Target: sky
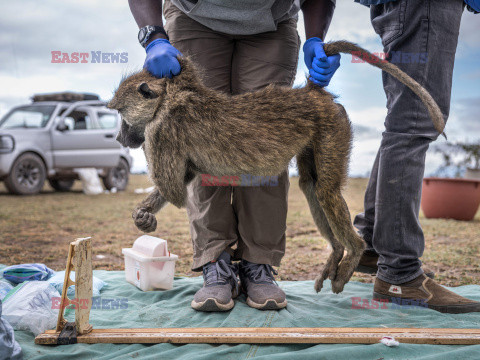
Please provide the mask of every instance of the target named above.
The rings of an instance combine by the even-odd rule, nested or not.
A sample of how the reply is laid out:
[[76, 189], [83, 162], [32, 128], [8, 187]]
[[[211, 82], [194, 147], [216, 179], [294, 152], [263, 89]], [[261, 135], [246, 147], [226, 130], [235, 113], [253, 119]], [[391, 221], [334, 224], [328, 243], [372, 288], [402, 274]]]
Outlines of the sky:
[[[27, 103], [34, 93], [66, 91], [93, 92], [99, 94], [104, 101], [110, 99], [123, 74], [141, 69], [146, 54], [137, 41], [138, 28], [129, 10], [127, 0], [65, 0], [28, 0], [16, 1], [0, 0], [0, 116], [14, 106]], [[386, 110], [385, 105], [386, 101], [381, 82], [381, 71], [367, 64], [352, 63], [352, 57], [343, 54], [340, 67], [327, 89], [340, 97], [336, 100], [344, 105], [354, 126], [354, 138], [350, 169], [350, 176], [368, 176], [380, 142]], [[480, 140], [480, 22], [480, 16], [465, 11], [463, 16], [456, 58], [453, 82], [451, 112], [446, 131], [450, 141], [476, 141]], [[355, 42], [373, 52], [382, 52], [382, 46], [378, 36], [372, 29], [369, 18], [369, 9], [350, 0], [337, 1], [336, 11], [326, 41], [343, 39]], [[52, 51], [87, 53], [95, 52], [110, 53], [127, 53], [127, 63], [92, 63], [90, 54], [87, 63], [52, 63]], [[427, 154], [426, 175], [433, 174], [441, 162], [441, 157], [432, 150]], [[299, 53], [300, 58], [295, 85], [300, 87], [305, 81], [306, 68], [303, 62], [303, 52]], [[145, 170], [146, 164], [141, 150], [131, 152], [134, 157], [134, 171]], [[298, 29], [301, 40], [305, 42], [304, 23], [300, 15]], [[436, 142], [440, 144], [446, 140], [440, 139]]]

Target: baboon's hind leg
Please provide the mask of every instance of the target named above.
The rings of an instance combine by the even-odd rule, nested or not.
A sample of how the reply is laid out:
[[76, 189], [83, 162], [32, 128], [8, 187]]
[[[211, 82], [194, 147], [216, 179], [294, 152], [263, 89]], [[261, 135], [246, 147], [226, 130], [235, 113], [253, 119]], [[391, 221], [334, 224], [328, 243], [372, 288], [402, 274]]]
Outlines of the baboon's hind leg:
[[315, 223], [323, 237], [325, 237], [332, 247], [332, 251], [323, 270], [321, 275], [315, 280], [315, 288], [318, 293], [323, 285], [323, 281], [328, 278], [333, 281], [336, 278], [338, 265], [344, 254], [344, 247], [335, 237], [333, 233], [315, 192], [316, 174], [313, 151], [311, 148], [306, 148], [303, 153], [297, 155], [297, 163], [300, 177], [299, 182], [300, 187], [307, 199], [311, 213]]
[[[363, 239], [357, 234], [352, 225], [349, 211], [341, 192], [342, 188], [347, 176], [351, 139], [351, 129], [346, 112], [342, 109], [327, 126], [322, 126], [314, 140], [313, 147], [317, 180], [315, 191], [335, 238], [347, 249], [347, 254], [342, 259], [338, 267], [336, 276], [332, 283], [332, 292], [337, 293], [343, 291], [344, 286], [350, 279], [362, 255], [365, 245]], [[319, 276], [317, 288], [321, 288], [323, 280]]]

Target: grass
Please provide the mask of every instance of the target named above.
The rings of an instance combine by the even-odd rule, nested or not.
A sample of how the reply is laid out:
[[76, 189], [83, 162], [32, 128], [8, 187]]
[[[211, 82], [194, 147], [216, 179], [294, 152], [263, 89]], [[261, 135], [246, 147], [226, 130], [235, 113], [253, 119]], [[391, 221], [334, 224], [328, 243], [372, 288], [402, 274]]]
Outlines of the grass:
[[[0, 183], [0, 263], [13, 264], [40, 262], [56, 270], [64, 270], [69, 242], [78, 237], [93, 236], [93, 261], [94, 269], [123, 270], [124, 264], [121, 248], [132, 246], [134, 240], [141, 234], [135, 227], [131, 218], [131, 210], [146, 194], [134, 194], [134, 188], [150, 186], [147, 176], [132, 174], [129, 186], [125, 192], [86, 197], [81, 191], [80, 181], [76, 183], [72, 192], [56, 194], [47, 184], [40, 195], [23, 197], [9, 195]], [[480, 267], [478, 259], [480, 252], [480, 211], [473, 222], [425, 219], [422, 215], [420, 220], [425, 233], [426, 249], [422, 261], [435, 271], [440, 282], [449, 286], [480, 283]], [[287, 250], [279, 271], [279, 278], [283, 280], [301, 280], [312, 279], [320, 272], [329, 252], [326, 241], [321, 238], [313, 222], [305, 199], [298, 186], [298, 178], [292, 178], [289, 196], [289, 210], [287, 222]], [[192, 251], [187, 215], [185, 210], [169, 205], [157, 215], [158, 227], [154, 235], [168, 240], [170, 252], [180, 255], [175, 271], [183, 276], [195, 274], [190, 270]], [[344, 194], [353, 216], [363, 209], [363, 196], [367, 179], [350, 179]], [[355, 273], [354, 280], [368, 282], [373, 280], [372, 276]]]

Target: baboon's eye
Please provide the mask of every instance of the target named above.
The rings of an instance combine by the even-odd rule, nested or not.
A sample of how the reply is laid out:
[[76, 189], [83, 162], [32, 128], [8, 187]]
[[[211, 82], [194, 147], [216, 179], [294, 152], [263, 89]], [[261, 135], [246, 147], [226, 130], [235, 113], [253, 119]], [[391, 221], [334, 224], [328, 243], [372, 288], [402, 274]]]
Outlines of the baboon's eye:
[[152, 90], [149, 88], [148, 84], [144, 82], [145, 83], [141, 83], [137, 88], [137, 90], [144, 98], [149, 99], [153, 99], [158, 97], [158, 94], [157, 94]]

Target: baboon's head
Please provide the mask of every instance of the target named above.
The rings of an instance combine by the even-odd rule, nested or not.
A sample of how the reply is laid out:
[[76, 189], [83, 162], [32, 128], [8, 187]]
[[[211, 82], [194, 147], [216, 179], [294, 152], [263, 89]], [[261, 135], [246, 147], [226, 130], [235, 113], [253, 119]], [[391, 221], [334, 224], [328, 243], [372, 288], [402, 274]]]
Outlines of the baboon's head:
[[120, 114], [122, 118], [122, 125], [116, 139], [124, 146], [132, 148], [137, 148], [141, 146], [145, 140], [145, 128], [148, 122], [152, 121], [156, 111], [163, 101], [165, 95], [167, 79], [154, 77], [143, 69], [142, 71], [129, 76], [123, 79], [115, 93], [113, 98], [108, 104], [108, 108], [117, 110]]

